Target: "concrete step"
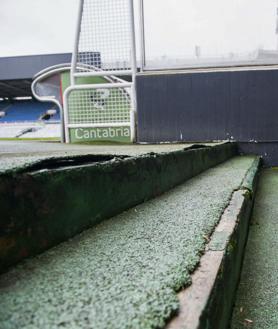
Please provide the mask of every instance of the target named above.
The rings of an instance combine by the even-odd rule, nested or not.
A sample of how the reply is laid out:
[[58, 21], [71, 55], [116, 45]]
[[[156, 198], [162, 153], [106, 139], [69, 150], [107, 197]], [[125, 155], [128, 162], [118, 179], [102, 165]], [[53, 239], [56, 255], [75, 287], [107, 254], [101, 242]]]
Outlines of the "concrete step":
[[260, 180], [252, 218], [242, 273], [236, 299], [231, 328], [234, 329], [248, 328], [257, 329], [271, 329], [278, 328], [278, 244], [277, 240], [278, 228], [278, 205], [277, 201], [278, 183], [278, 173], [277, 169], [263, 170]]
[[[179, 147], [176, 151], [168, 152], [169, 147], [161, 147], [159, 153], [143, 153], [150, 150], [150, 146], [135, 147], [125, 155], [119, 145], [116, 154], [84, 154], [72, 156], [67, 155], [60, 157], [55, 156], [51, 157], [47, 154], [21, 158], [13, 157], [5, 157], [6, 161], [1, 160], [0, 171], [0, 207], [1, 211], [0, 232], [0, 272], [24, 258], [32, 256], [60, 243], [112, 216], [163, 193], [201, 172], [222, 162], [235, 155], [237, 151], [236, 144], [226, 143], [210, 147], [201, 145]], [[158, 145], [154, 149], [159, 150]]]
[[[224, 303], [219, 296], [224, 284], [229, 282], [229, 292], [225, 297], [232, 299], [234, 290], [230, 288], [238, 278], [240, 265], [236, 265], [232, 272], [230, 268], [235, 259], [240, 263], [241, 253], [244, 244], [252, 202], [252, 198], [259, 161], [256, 157], [236, 157], [208, 170], [183, 184], [158, 197], [99, 224], [91, 229], [33, 259], [25, 261], [0, 277], [0, 328], [6, 329], [11, 328], [115, 328], [163, 328], [167, 325], [174, 328], [224, 328], [226, 319], [229, 318], [230, 302]], [[191, 299], [189, 304], [195, 306], [194, 314], [188, 313], [183, 305], [177, 292], [186, 297], [186, 287], [193, 288], [189, 295], [202, 291], [200, 298]], [[201, 270], [207, 276], [207, 291], [202, 290], [203, 284], [194, 278], [199, 262]], [[212, 256], [212, 266], [203, 268], [202, 261], [206, 256]], [[216, 254], [218, 258], [217, 263], [213, 258]]]

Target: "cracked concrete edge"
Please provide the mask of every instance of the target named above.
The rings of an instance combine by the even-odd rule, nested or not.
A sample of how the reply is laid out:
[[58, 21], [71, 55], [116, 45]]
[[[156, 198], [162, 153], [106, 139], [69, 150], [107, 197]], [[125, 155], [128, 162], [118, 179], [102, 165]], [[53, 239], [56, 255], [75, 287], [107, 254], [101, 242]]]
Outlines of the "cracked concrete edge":
[[[164, 148], [164, 145], [158, 145], [162, 148], [155, 147], [153, 149], [146, 149], [151, 145], [134, 145], [134, 150], [129, 147], [127, 148], [122, 145], [116, 148], [113, 145], [102, 150], [93, 148], [84, 150], [82, 148], [78, 151], [70, 151], [65, 149], [64, 154], [59, 151], [53, 152], [35, 152], [23, 154], [9, 153], [0, 153], [0, 177], [9, 174], [20, 174], [24, 172], [32, 171], [36, 167], [42, 167], [52, 164], [69, 161], [89, 161], [97, 163], [99, 158], [99, 162], [106, 158], [108, 162], [110, 156], [110, 161], [116, 159], [148, 156], [150, 154], [163, 154], [202, 148], [208, 148], [224, 144], [228, 144], [229, 142], [224, 143], [211, 145], [205, 144], [184, 144], [178, 149], [169, 150], [168, 148]], [[42, 145], [43, 148], [46, 145]]]
[[224, 212], [214, 232], [211, 237], [204, 254], [201, 258], [199, 266], [192, 275], [192, 284], [177, 294], [180, 302], [180, 308], [179, 313], [167, 324], [166, 329], [224, 329], [228, 328], [235, 296], [236, 289], [239, 281], [245, 247], [248, 235], [249, 225], [257, 184], [258, 175], [261, 161], [257, 158], [255, 159], [242, 184], [241, 188], [233, 193], [231, 200]]
[[251, 193], [251, 197], [253, 196], [252, 193], [257, 190], [256, 189], [256, 188], [258, 177], [257, 172], [258, 174], [258, 169], [261, 167], [262, 163], [262, 158], [260, 157], [256, 157], [253, 162], [246, 175], [242, 183], [241, 188], [241, 189], [249, 191], [250, 195]]

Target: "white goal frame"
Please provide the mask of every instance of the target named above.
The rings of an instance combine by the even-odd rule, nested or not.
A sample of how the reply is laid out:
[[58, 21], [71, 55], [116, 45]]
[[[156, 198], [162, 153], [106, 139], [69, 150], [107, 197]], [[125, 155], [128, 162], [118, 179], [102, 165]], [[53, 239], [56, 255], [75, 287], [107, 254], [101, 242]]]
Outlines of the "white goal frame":
[[[82, 26], [82, 20], [85, 14], [85, 5], [92, 6], [100, 0], [80, 0], [79, 6], [74, 48], [71, 65], [70, 76], [70, 85], [65, 91], [63, 96], [64, 106], [64, 119], [66, 143], [70, 143], [70, 128], [80, 128], [84, 127], [89, 128], [117, 127], [122, 126], [128, 126], [130, 129], [130, 142], [136, 142], [136, 114], [137, 110], [136, 101], [136, 90], [135, 81], [137, 72], [136, 53], [134, 10], [134, 0], [104, 0], [115, 4], [115, 1], [119, 6], [123, 2], [123, 8], [125, 24], [123, 31], [129, 42], [126, 46], [130, 52], [129, 56], [130, 60], [126, 67], [114, 68], [108, 62], [107, 67], [102, 67], [102, 62], [100, 67], [84, 66], [84, 70], [80, 69], [80, 64], [77, 57], [81, 54], [80, 48], [79, 50], [82, 33], [93, 34], [93, 30], [88, 32]], [[70, 98], [72, 93], [85, 90], [111, 89], [112, 88], [122, 90], [125, 88], [130, 88], [130, 118], [129, 122], [122, 122], [100, 123], [102, 122], [72, 123], [70, 120]], [[78, 84], [78, 78], [87, 78], [90, 77], [102, 77], [107, 80], [107, 84]], [[104, 13], [100, 10], [97, 14], [97, 24], [102, 25], [102, 16]], [[131, 83], [117, 77], [120, 76], [130, 76]], [[108, 49], [109, 45], [104, 39], [101, 44]], [[110, 21], [104, 20], [103, 27], [105, 31], [105, 23], [114, 24]], [[113, 40], [113, 45], [117, 45], [117, 40]], [[98, 51], [98, 49], [91, 49], [88, 51]], [[118, 17], [115, 17], [116, 25]], [[96, 10], [100, 7], [96, 5]], [[125, 42], [125, 39], [119, 41]], [[121, 30], [121, 26], [117, 28]]]

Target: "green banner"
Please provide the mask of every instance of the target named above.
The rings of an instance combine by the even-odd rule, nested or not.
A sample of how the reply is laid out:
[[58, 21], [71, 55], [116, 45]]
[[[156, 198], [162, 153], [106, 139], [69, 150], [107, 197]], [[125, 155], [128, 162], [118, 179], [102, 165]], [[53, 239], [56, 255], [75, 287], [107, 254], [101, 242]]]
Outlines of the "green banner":
[[97, 128], [99, 127], [91, 128], [70, 128], [70, 143], [95, 142], [114, 142], [127, 143], [131, 143], [131, 134], [130, 127], [126, 127], [117, 127]]

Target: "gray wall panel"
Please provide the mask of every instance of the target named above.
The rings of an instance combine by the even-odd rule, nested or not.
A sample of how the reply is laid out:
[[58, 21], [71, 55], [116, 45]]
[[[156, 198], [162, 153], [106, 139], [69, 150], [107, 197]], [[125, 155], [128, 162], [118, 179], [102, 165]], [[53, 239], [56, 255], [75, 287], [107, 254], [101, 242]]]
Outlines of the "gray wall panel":
[[141, 75], [137, 76], [138, 104], [138, 138], [140, 142], [195, 141], [207, 141], [233, 139], [239, 141], [278, 141], [278, 70], [255, 70], [251, 71], [217, 72]]
[[264, 161], [264, 165], [267, 167], [277, 167], [278, 165], [278, 142], [266, 142], [268, 143], [261, 142], [257, 143], [239, 142], [238, 145], [239, 152], [243, 154], [255, 154], [262, 157]]

